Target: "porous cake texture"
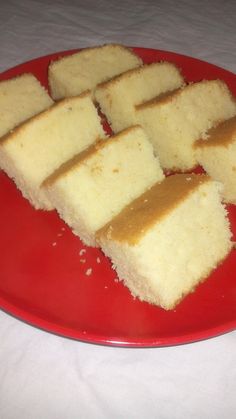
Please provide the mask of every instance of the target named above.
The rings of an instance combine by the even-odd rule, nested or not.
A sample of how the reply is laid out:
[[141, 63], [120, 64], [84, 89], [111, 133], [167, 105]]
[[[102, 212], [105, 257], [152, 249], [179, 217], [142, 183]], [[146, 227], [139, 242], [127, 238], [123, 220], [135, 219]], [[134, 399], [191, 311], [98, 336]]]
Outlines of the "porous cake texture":
[[163, 62], [147, 64], [135, 69], [130, 70], [119, 75], [106, 82], [98, 85], [95, 91], [95, 97], [100, 106], [102, 111], [106, 116], [114, 132], [118, 132], [121, 130], [137, 123], [137, 116], [135, 110], [135, 105], [141, 104], [167, 91], [171, 91], [183, 85], [184, 81], [179, 69], [173, 63]]
[[47, 92], [34, 75], [29, 73], [27, 73], [8, 80], [0, 81], [0, 138], [21, 123], [31, 117], [50, 107], [53, 103], [53, 101], [50, 97]]
[[162, 167], [169, 170], [178, 170], [183, 171], [191, 169], [197, 165], [196, 150], [193, 143], [198, 139], [204, 137], [206, 131], [218, 123], [235, 115], [236, 111], [236, 102], [225, 83], [220, 80], [215, 80], [205, 81], [191, 84], [172, 93], [167, 94], [143, 104], [136, 106], [137, 116], [139, 122], [146, 131], [153, 144], [155, 152], [158, 154], [160, 161]]
[[225, 202], [236, 204], [236, 116], [235, 116], [219, 124], [208, 131], [205, 139], [201, 139], [195, 143], [198, 163], [199, 162], [207, 173], [215, 180], [222, 182], [223, 186], [223, 197]]
[[107, 45], [84, 49], [77, 53], [63, 57], [55, 61], [50, 64], [48, 73], [50, 89], [53, 98], [56, 100], [66, 97], [77, 95], [88, 89], [93, 91], [97, 84], [112, 78], [112, 77], [130, 69], [142, 65], [142, 60], [130, 49], [121, 45], [111, 44], [105, 44]]
[[164, 176], [158, 160], [154, 155], [152, 146], [145, 133], [140, 127], [136, 126], [123, 131], [107, 140], [95, 144], [62, 166], [44, 182], [42, 187], [47, 190], [49, 199], [53, 204], [61, 217], [83, 241], [85, 244], [95, 246], [95, 232], [109, 221], [122, 210], [122, 208], [154, 184], [163, 180]]
[[172, 309], [203, 280], [207, 277], [214, 268], [224, 259], [231, 249], [231, 234], [225, 208], [221, 203], [220, 189], [221, 185], [217, 182], [211, 180], [207, 175], [181, 174], [167, 177], [160, 184], [156, 184], [146, 192], [127, 206], [109, 223], [97, 232], [97, 240], [105, 254], [111, 259], [120, 279], [122, 279], [133, 295], [147, 302], [158, 305], [167, 310]]
[[90, 145], [98, 139], [106, 138], [106, 135], [102, 127], [100, 118], [94, 105], [89, 92], [78, 97], [66, 99], [54, 105], [49, 109], [32, 118], [1, 139], [0, 144], [0, 166], [15, 182], [25, 198], [26, 196], [36, 209], [52, 209], [53, 207], [47, 196], [40, 186], [44, 179], [47, 177], [64, 162]]

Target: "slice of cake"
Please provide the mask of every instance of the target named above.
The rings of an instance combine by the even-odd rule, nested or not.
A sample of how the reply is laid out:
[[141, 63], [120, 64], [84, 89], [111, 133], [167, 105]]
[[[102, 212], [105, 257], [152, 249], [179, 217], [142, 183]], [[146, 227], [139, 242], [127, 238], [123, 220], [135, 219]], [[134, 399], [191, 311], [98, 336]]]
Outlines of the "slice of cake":
[[48, 78], [49, 76], [49, 83], [52, 96], [55, 100], [70, 96], [74, 96], [79, 94], [86, 90], [93, 90], [97, 84], [107, 80], [129, 69], [142, 65], [142, 61], [132, 50], [121, 45], [107, 44], [107, 45], [91, 48], [84, 49], [79, 52], [69, 56], [64, 57], [52, 62], [49, 67]]
[[0, 137], [1, 137], [21, 123], [31, 117], [50, 107], [54, 103], [43, 87], [33, 74], [23, 74], [19, 76], [8, 80], [0, 81]]
[[95, 97], [99, 104], [103, 113], [105, 114], [114, 132], [117, 132], [125, 128], [137, 123], [137, 118], [135, 110], [135, 105], [141, 104], [167, 91], [171, 91], [181, 86], [184, 82], [183, 78], [178, 68], [173, 64], [166, 62], [161, 62], [144, 65], [136, 69], [130, 70], [112, 79], [97, 86], [95, 93]]
[[64, 162], [79, 152], [83, 150], [99, 138], [105, 138], [105, 134], [102, 127], [101, 122], [89, 92], [78, 97], [67, 99], [54, 105], [49, 109], [32, 118], [18, 127], [11, 133], [3, 137], [0, 141], [0, 166], [14, 181], [23, 194], [36, 208], [49, 209], [53, 208], [48, 198], [40, 186], [44, 179]]
[[219, 124], [215, 127], [209, 130], [205, 139], [201, 139], [194, 144], [196, 145], [197, 159], [207, 173], [215, 180], [222, 182], [223, 186], [223, 197], [225, 202], [236, 204], [236, 116], [235, 116]]
[[105, 141], [97, 143], [75, 157], [69, 162], [63, 165], [43, 183], [43, 189], [47, 189], [49, 198], [62, 218], [87, 245], [95, 245], [95, 232], [120, 212], [122, 208], [150, 187], [156, 182], [161, 181], [164, 177], [158, 161], [154, 156], [152, 146], [143, 130], [137, 126], [128, 129]]
[[162, 183], [155, 185], [140, 197], [135, 200], [109, 223], [97, 232], [97, 239], [105, 254], [110, 257], [120, 279], [122, 279], [133, 295], [138, 297], [142, 300], [158, 305], [167, 310], [174, 308], [178, 302], [208, 276], [213, 269], [226, 257], [232, 247], [230, 230], [226, 211], [220, 200], [220, 194], [221, 184], [213, 181], [206, 175], [197, 175], [181, 174], [167, 177]]
[[191, 169], [197, 165], [196, 151], [193, 145], [195, 141], [203, 136], [206, 132], [210, 128], [220, 121], [227, 119], [235, 115], [236, 111], [236, 103], [225, 83], [219, 80], [214, 80], [210, 81], [203, 81], [191, 84], [174, 92], [140, 105], [136, 107], [138, 120], [148, 134], [153, 144], [155, 152], [158, 154], [162, 168], [183, 171]]

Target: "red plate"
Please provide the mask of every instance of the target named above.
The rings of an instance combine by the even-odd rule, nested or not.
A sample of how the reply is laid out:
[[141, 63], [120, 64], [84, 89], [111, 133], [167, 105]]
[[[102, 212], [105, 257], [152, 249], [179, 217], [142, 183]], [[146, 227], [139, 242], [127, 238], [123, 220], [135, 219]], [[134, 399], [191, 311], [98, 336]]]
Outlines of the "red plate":
[[[114, 280], [116, 276], [109, 262], [98, 249], [86, 248], [80, 241], [59, 218], [55, 211], [51, 212], [35, 211], [21, 195], [12, 182], [5, 174], [0, 172], [0, 195], [1, 199], [0, 216], [1, 239], [0, 244], [0, 307], [5, 311], [37, 327], [63, 336], [88, 342], [109, 345], [136, 347], [146, 347], [172, 345], [191, 342], [215, 336], [236, 329], [236, 259], [234, 250], [219, 268], [192, 294], [186, 297], [174, 311], [167, 312], [157, 307], [133, 299], [122, 283]], [[236, 76], [225, 70], [199, 60], [169, 52], [139, 48], [133, 48], [147, 63], [162, 60], [167, 60], [175, 63], [182, 68], [184, 75], [188, 81], [219, 78], [224, 80], [236, 96]], [[75, 51], [68, 51], [36, 59], [18, 66], [3, 73], [0, 79], [6, 79], [25, 72], [33, 72], [47, 88], [47, 68], [50, 60]], [[236, 206], [229, 207], [232, 229], [236, 234]], [[92, 275], [86, 275], [86, 271], [92, 267]]]

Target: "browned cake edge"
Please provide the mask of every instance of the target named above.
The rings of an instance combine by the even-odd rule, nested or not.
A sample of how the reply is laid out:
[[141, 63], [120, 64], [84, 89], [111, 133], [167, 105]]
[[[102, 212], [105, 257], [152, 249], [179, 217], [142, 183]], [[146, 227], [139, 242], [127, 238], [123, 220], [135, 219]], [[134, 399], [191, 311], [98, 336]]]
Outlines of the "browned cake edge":
[[161, 183], [157, 183], [121, 211], [113, 220], [97, 231], [96, 236], [99, 243], [99, 240], [102, 236], [110, 238], [120, 242], [125, 242], [131, 245], [137, 244], [145, 232], [149, 229], [159, 220], [161, 220], [167, 215], [184, 199], [185, 199], [196, 189], [203, 183], [210, 181], [210, 177], [208, 175], [186, 174], [177, 174], [165, 178]]
[[[216, 82], [220, 84], [229, 90], [225, 82], [224, 81], [219, 79], [214, 79], [216, 80], [202, 80], [199, 82], [194, 82], [196, 83], [191, 82], [180, 87], [172, 91], [169, 91], [160, 95], [152, 99], [151, 100], [138, 105], [136, 105], [136, 111], [152, 107], [159, 105], [168, 103], [172, 101], [177, 97], [189, 90], [202, 83], [206, 83], [208, 84], [214, 82]], [[232, 93], [229, 91], [229, 92], [232, 96], [233, 97]]]
[[207, 131], [206, 136], [204, 139], [202, 138], [196, 141], [194, 145], [195, 148], [206, 147], [217, 146], [221, 146], [226, 147], [236, 141], [236, 114], [235, 116], [231, 118], [221, 122], [213, 127]]

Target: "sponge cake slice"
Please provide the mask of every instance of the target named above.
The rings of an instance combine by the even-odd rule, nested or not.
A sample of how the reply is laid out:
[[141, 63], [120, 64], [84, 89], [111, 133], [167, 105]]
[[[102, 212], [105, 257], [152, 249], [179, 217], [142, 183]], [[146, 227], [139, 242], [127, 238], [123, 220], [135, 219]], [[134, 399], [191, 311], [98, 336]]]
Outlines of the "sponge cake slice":
[[173, 309], [182, 298], [193, 290], [228, 254], [232, 246], [230, 229], [226, 211], [221, 202], [220, 189], [221, 185], [213, 181], [207, 175], [196, 175], [183, 174], [166, 177], [160, 184], [155, 185], [125, 208], [109, 223], [97, 232], [97, 239], [105, 254], [110, 257], [120, 279], [122, 279], [133, 295], [147, 302], [158, 305], [167, 310]]
[[194, 142], [205, 135], [206, 131], [220, 121], [230, 118], [236, 114], [236, 102], [228, 88], [224, 82], [220, 80], [215, 80], [203, 81], [191, 84], [174, 92], [140, 105], [136, 106], [137, 116], [139, 122], [146, 131], [154, 147], [155, 152], [158, 154], [160, 161], [162, 167], [169, 170], [176, 170], [185, 171], [191, 169], [197, 165], [196, 151], [194, 147]]
[[54, 105], [49, 109], [32, 118], [18, 127], [12, 132], [4, 137], [0, 141], [0, 166], [15, 182], [17, 186], [25, 197], [37, 208], [49, 210], [53, 208], [48, 198], [40, 186], [44, 179], [48, 176], [64, 162], [90, 145], [98, 139], [106, 138], [106, 136], [89, 92], [80, 96], [66, 99]]
[[43, 183], [43, 189], [47, 190], [48, 196], [60, 215], [70, 226], [77, 235], [88, 245], [95, 245], [95, 232], [120, 212], [122, 208], [150, 187], [156, 182], [163, 180], [164, 176], [159, 164], [158, 159], [154, 157], [152, 146], [143, 130], [137, 126], [125, 130], [105, 141], [97, 143], [62, 166]]
[[90, 48], [86, 48], [77, 53], [63, 57], [55, 61], [50, 64], [48, 73], [50, 89], [53, 98], [56, 100], [67, 97], [81, 94], [84, 90], [89, 90], [93, 91], [97, 84], [109, 79], [118, 74], [130, 69], [142, 65], [142, 61], [132, 50], [121, 45], [111, 44]]
[[34, 75], [29, 73], [27, 73], [8, 80], [0, 81], [0, 138], [21, 123], [31, 117], [52, 106], [53, 102], [47, 92]]
[[198, 162], [201, 164], [204, 169], [213, 179], [223, 183], [223, 197], [225, 202], [236, 204], [236, 116], [235, 116], [219, 124], [208, 131], [205, 139], [201, 139], [195, 143]]
[[108, 81], [98, 85], [95, 91], [95, 97], [99, 104], [103, 113], [105, 114], [114, 132], [118, 132], [121, 130], [137, 123], [137, 116], [135, 110], [135, 106], [143, 103], [167, 91], [172, 91], [184, 84], [184, 80], [179, 70], [173, 63], [163, 62], [147, 64], [135, 69], [130, 70], [121, 74]]

